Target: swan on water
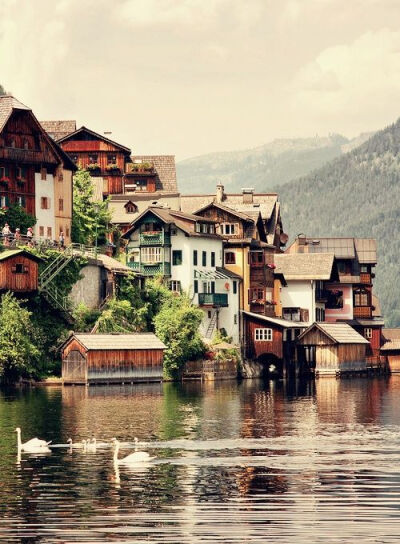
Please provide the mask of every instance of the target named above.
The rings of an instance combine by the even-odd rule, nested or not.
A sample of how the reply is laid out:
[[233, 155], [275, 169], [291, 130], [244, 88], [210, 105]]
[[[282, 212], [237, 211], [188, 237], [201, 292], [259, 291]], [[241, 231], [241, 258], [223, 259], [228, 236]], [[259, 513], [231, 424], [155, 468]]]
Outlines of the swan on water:
[[73, 448], [77, 448], [84, 449], [86, 445], [84, 440], [81, 440], [83, 441], [77, 443], [73, 443], [72, 438], [68, 438], [67, 441], [68, 446], [69, 444], [69, 449], [72, 450]]
[[148, 462], [154, 458], [150, 456], [147, 452], [140, 451], [136, 451], [121, 459], [118, 459], [118, 455], [120, 446], [120, 442], [117, 439], [113, 438], [112, 441], [114, 448], [114, 463], [118, 465], [133, 465]]
[[86, 445], [87, 451], [94, 452], [96, 452], [97, 443], [96, 438], [92, 438], [90, 441], [90, 439], [86, 441]]
[[17, 441], [18, 451], [22, 451], [30, 453], [47, 453], [51, 451], [49, 447], [48, 447], [51, 441], [47, 442], [38, 438], [34, 438], [22, 444], [21, 437], [21, 430], [18, 426], [15, 430], [17, 434]]

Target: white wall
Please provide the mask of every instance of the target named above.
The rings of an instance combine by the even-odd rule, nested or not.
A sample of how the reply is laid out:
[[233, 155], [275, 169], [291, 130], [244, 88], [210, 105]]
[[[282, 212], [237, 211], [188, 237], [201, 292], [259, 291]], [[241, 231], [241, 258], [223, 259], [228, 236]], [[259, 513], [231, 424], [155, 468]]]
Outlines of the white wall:
[[316, 306], [315, 301], [315, 295], [314, 291], [315, 287], [315, 282], [308, 280], [301, 281], [297, 280], [287, 280], [287, 286], [282, 286], [281, 291], [281, 298], [282, 308], [291, 307], [296, 307], [304, 309], [308, 309], [309, 315], [309, 323], [313, 323], [316, 320], [315, 311]]
[[[41, 180], [41, 173], [35, 173], [35, 214], [37, 221], [34, 230], [35, 236], [39, 237], [40, 227], [44, 227], [44, 238], [48, 237], [47, 232], [49, 227], [51, 227], [51, 239], [58, 239], [58, 234], [56, 233], [55, 216], [55, 207], [59, 203], [55, 203], [54, 188], [54, 178], [52, 174], [46, 174], [46, 180]], [[49, 201], [49, 209], [41, 209], [41, 197], [47, 197]]]

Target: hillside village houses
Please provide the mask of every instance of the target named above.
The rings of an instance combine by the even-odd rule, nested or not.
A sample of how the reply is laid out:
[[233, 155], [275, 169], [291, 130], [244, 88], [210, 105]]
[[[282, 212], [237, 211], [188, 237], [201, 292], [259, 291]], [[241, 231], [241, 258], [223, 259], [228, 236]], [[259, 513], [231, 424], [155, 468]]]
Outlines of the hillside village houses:
[[[373, 268], [377, 262], [375, 241], [350, 238], [311, 238], [301, 235], [285, 250], [289, 238], [284, 232], [278, 195], [258, 193], [251, 188], [244, 188], [241, 193], [228, 194], [221, 183], [217, 185], [215, 194], [179, 194], [173, 155], [133, 155], [130, 148], [86, 127], [76, 128], [76, 121], [37, 121], [31, 110], [11, 96], [0, 97], [0, 196], [3, 207], [16, 202], [37, 218], [34, 235], [52, 239], [64, 232], [66, 244], [70, 243], [72, 208], [72, 176], [78, 167], [88, 169], [93, 181], [96, 199], [108, 198], [113, 225], [119, 229], [125, 242], [125, 264], [91, 262], [73, 292], [76, 301], [82, 300], [90, 290], [91, 307], [100, 306], [115, 290], [114, 279], [130, 270], [142, 281], [147, 277], [162, 275], [173, 292], [185, 291], [204, 314], [200, 332], [208, 342], [218, 330], [224, 330], [240, 348], [246, 375], [261, 375], [269, 370], [283, 372], [303, 366], [310, 370], [335, 372], [385, 363], [382, 348], [385, 339], [378, 301], [373, 293]], [[93, 280], [99, 287], [93, 290], [88, 287]], [[341, 367], [338, 353], [347, 365]]]

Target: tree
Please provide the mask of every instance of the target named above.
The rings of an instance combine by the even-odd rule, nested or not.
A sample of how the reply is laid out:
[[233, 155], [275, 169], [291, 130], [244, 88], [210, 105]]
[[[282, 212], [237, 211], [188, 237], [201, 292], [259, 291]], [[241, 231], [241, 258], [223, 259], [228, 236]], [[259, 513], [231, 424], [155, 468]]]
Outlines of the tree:
[[192, 305], [189, 299], [186, 295], [174, 295], [163, 303], [160, 310], [154, 319], [155, 333], [165, 344], [167, 348], [164, 353], [164, 371], [167, 376], [173, 378], [177, 378], [184, 363], [189, 360], [196, 358], [204, 354], [205, 347], [199, 333], [199, 327], [202, 320], [203, 314], [202, 310]]
[[28, 227], [33, 227], [36, 223], [36, 218], [26, 212], [22, 207], [17, 204], [13, 204], [8, 208], [0, 208], [0, 227], [3, 227], [7, 222], [9, 225], [11, 230], [15, 230], [16, 228], [20, 228], [22, 233], [26, 233]]
[[101, 333], [128, 333], [136, 330], [135, 321], [135, 313], [133, 308], [129, 301], [125, 300], [118, 300], [113, 297], [107, 304], [97, 321], [97, 325], [96, 332]]
[[97, 238], [97, 243], [105, 243], [106, 239], [106, 235], [110, 229], [109, 225], [111, 218], [111, 214], [108, 209], [108, 201], [93, 201], [94, 189], [92, 181], [89, 173], [85, 170], [80, 169], [74, 176], [73, 185], [73, 208], [72, 231], [72, 241], [86, 245], [95, 243]]
[[0, 375], [7, 381], [13, 381], [19, 376], [23, 376], [28, 377], [36, 375], [40, 359], [40, 351], [37, 346], [35, 340], [35, 330], [31, 321], [31, 313], [16, 299], [12, 293], [8, 292], [1, 297], [0, 302]]

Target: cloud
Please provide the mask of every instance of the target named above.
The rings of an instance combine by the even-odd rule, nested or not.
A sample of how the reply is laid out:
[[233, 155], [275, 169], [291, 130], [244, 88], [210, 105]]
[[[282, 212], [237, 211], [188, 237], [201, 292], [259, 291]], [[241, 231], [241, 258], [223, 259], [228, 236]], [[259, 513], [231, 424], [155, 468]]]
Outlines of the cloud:
[[393, 100], [397, 101], [400, 91], [400, 32], [387, 29], [382, 29], [375, 32], [370, 31], [365, 33], [347, 45], [339, 45], [325, 49], [312, 61], [300, 68], [290, 86], [290, 92], [292, 96], [292, 106], [294, 110], [302, 108], [316, 116], [324, 116], [332, 119], [338, 115], [363, 116], [369, 114], [374, 110], [384, 111], [387, 106], [392, 111]]

